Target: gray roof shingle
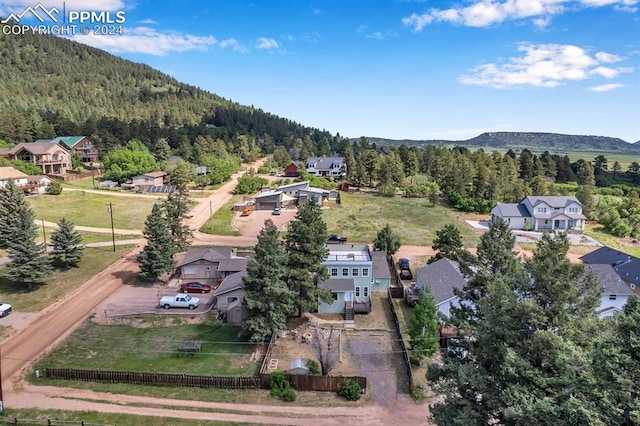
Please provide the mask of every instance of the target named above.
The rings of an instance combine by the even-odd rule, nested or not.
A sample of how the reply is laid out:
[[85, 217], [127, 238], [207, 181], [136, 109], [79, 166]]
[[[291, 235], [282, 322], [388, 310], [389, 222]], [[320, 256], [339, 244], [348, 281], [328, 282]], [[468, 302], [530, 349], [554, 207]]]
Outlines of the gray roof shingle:
[[354, 282], [352, 278], [338, 278], [336, 279], [329, 279], [319, 282], [318, 285], [319, 288], [328, 289], [334, 292], [354, 291]]
[[631, 283], [635, 285], [640, 285], [640, 259], [638, 258], [606, 246], [598, 249], [581, 257], [582, 262], [586, 264], [607, 264], [611, 265], [620, 278], [627, 282]]
[[585, 273], [591, 273], [603, 287], [603, 294], [630, 295], [634, 294], [615, 271], [611, 265], [607, 264], [590, 264], [585, 266]]
[[461, 289], [468, 282], [460, 270], [458, 262], [444, 258], [416, 270], [416, 279], [423, 285], [428, 285], [434, 298], [435, 303], [439, 304], [454, 297], [453, 288]]
[[390, 279], [391, 275], [388, 264], [387, 260], [386, 253], [382, 251], [371, 251], [372, 263], [372, 269], [373, 267], [372, 276], [373, 278], [377, 278]]
[[525, 206], [521, 204], [511, 203], [498, 203], [495, 207], [499, 212], [502, 217], [531, 217], [531, 215]]

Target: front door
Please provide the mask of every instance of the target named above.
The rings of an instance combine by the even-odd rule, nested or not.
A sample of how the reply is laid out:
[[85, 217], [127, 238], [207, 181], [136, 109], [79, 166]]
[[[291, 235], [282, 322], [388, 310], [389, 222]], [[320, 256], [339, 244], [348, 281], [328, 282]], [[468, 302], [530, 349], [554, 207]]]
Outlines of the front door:
[[559, 229], [560, 227], [560, 220], [555, 220], [554, 223], [554, 229]]

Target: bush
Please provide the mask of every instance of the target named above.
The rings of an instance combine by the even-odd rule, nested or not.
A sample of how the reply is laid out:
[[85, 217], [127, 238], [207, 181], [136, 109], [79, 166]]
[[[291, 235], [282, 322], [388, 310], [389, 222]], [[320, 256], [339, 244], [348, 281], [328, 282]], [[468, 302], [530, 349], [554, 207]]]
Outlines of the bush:
[[287, 383], [287, 387], [284, 390], [281, 395], [281, 399], [286, 402], [293, 402], [297, 399], [297, 395], [294, 389]]
[[47, 189], [47, 193], [51, 195], [60, 195], [62, 192], [63, 188], [61, 183], [57, 180], [52, 180]]
[[320, 369], [319, 365], [316, 361], [312, 360], [308, 360], [307, 363], [307, 367], [310, 373], [313, 374], [320, 374]]
[[269, 385], [271, 392], [271, 396], [276, 397], [281, 396], [286, 389], [290, 387], [289, 383], [286, 379], [285, 372], [272, 372], [269, 376]]
[[337, 394], [341, 396], [350, 401], [356, 401], [360, 399], [360, 385], [356, 382], [352, 380], [348, 379], [340, 385]]

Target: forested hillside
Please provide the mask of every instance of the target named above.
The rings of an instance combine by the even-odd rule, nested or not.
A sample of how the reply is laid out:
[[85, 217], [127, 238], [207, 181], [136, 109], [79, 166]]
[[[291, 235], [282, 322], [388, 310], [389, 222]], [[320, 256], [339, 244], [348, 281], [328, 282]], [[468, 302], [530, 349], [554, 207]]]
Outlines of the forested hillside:
[[0, 138], [13, 143], [51, 137], [58, 135], [86, 135], [91, 137], [103, 152], [124, 144], [131, 139], [138, 139], [150, 147], [159, 138], [167, 138], [172, 148], [180, 150], [200, 136], [210, 136], [235, 146], [234, 138], [239, 134], [253, 135], [252, 140], [281, 143], [293, 137], [310, 136], [317, 145], [324, 136], [332, 140], [332, 135], [253, 108], [233, 103], [216, 95], [180, 82], [148, 66], [127, 61], [100, 50], [54, 36], [26, 34], [0, 37], [0, 65], [3, 77], [0, 81]]
[[518, 151], [524, 149], [528, 149], [533, 152], [541, 152], [548, 151], [552, 153], [563, 153], [573, 151], [612, 152], [624, 154], [640, 154], [640, 143], [628, 143], [620, 139], [603, 136], [583, 135], [569, 135], [552, 133], [530, 132], [488, 132], [467, 140], [397, 140], [378, 138], [369, 138], [370, 141], [378, 146], [399, 146], [403, 144], [410, 146], [437, 145], [462, 146], [472, 148], [482, 148], [511, 149]]

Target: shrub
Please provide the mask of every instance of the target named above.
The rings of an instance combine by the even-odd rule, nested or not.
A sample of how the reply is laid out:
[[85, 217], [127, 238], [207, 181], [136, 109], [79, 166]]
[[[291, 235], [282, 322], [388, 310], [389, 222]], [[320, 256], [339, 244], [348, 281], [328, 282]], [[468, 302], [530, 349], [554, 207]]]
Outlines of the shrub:
[[53, 195], [60, 195], [62, 192], [63, 188], [61, 183], [57, 180], [52, 180], [48, 187], [47, 192], [48, 194]]
[[297, 395], [294, 389], [287, 383], [287, 387], [284, 390], [281, 395], [281, 399], [286, 402], [293, 402], [297, 399]]
[[340, 385], [337, 394], [341, 396], [350, 401], [356, 401], [360, 399], [360, 385], [356, 382], [352, 380], [348, 379]]
[[316, 361], [312, 360], [308, 360], [307, 363], [307, 367], [310, 373], [313, 374], [320, 374], [320, 370], [319, 365]]
[[285, 372], [272, 372], [269, 376], [269, 385], [271, 392], [271, 396], [276, 397], [281, 396], [286, 389], [290, 387], [289, 383], [286, 379]]

